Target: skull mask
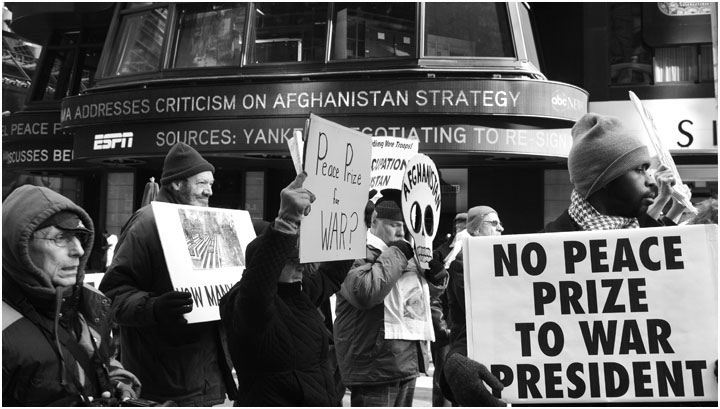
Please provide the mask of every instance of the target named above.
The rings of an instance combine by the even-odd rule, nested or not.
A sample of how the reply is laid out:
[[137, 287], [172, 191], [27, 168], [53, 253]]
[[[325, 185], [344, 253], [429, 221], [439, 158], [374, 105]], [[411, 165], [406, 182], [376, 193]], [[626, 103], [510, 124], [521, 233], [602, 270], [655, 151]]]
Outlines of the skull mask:
[[440, 181], [438, 172], [433, 161], [425, 155], [417, 154], [409, 161], [403, 179], [401, 202], [402, 206], [403, 216], [411, 235], [414, 240], [415, 253], [421, 268], [427, 269], [433, 253], [432, 243], [437, 231], [440, 216], [441, 202]]

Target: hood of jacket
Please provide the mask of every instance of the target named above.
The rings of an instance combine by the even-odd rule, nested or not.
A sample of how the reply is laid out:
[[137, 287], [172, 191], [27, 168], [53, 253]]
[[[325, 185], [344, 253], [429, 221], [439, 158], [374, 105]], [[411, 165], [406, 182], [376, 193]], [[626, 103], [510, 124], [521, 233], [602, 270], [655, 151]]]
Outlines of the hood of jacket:
[[2, 268], [3, 272], [3, 280], [9, 279], [13, 281], [29, 296], [42, 299], [55, 298], [56, 288], [47, 276], [31, 261], [29, 253], [29, 241], [32, 234], [41, 223], [56, 213], [66, 210], [76, 213], [88, 229], [92, 231], [89, 242], [84, 248], [85, 253], [80, 259], [76, 287], [81, 286], [84, 278], [85, 266], [89, 257], [94, 239], [94, 228], [92, 220], [83, 209], [64, 196], [47, 188], [29, 185], [24, 185], [13, 191], [5, 200], [2, 206], [3, 240]]

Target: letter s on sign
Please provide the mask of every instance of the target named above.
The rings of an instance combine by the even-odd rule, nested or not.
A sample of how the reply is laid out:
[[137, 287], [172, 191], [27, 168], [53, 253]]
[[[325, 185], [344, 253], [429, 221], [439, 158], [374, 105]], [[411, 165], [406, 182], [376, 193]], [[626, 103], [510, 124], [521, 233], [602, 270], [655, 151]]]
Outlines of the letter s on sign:
[[681, 147], [686, 148], [690, 146], [693, 142], [694, 139], [692, 134], [689, 132], [683, 129], [683, 125], [686, 123], [693, 125], [692, 121], [685, 119], [687, 120], [683, 120], [678, 123], [678, 131], [682, 134], [686, 136], [687, 136], [688, 140], [687, 144], [682, 144], [679, 142], [677, 142], [677, 145]]

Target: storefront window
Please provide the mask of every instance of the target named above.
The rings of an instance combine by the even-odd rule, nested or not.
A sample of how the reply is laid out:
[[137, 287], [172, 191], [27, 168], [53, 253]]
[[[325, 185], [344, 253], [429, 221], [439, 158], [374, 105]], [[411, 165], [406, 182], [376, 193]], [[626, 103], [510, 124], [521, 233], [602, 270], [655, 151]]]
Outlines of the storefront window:
[[267, 3], [259, 2], [254, 4], [254, 19], [247, 58], [248, 64], [263, 63], [310, 61], [325, 62], [328, 3]]
[[166, 29], [167, 19], [167, 8], [157, 8], [132, 14], [122, 16], [121, 24], [113, 46], [112, 60], [109, 64], [111, 75], [126, 75], [153, 72], [160, 69], [163, 41]]
[[434, 3], [428, 2], [425, 6], [425, 56], [461, 57], [511, 57], [515, 56], [506, 3]]
[[245, 177], [245, 204], [244, 209], [250, 213], [252, 219], [263, 220], [264, 216], [264, 177], [265, 173], [261, 171], [247, 171]]
[[176, 68], [204, 67], [209, 66], [239, 66], [246, 19], [247, 8], [245, 4], [237, 5], [222, 5], [207, 3], [209, 4], [180, 4], [177, 11], [178, 37], [174, 66]]
[[332, 38], [332, 60], [407, 57], [416, 57], [416, 3], [335, 3], [334, 24], [334, 30]]

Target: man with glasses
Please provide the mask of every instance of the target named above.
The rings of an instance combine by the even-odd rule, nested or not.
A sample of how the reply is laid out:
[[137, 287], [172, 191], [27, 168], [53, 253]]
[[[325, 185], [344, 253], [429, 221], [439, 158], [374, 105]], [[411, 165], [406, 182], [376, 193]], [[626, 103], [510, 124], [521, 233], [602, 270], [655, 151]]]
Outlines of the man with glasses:
[[[503, 402], [495, 398], [485, 388], [476, 388], [477, 376], [480, 367], [467, 369], [468, 363], [477, 364], [467, 358], [467, 337], [464, 283], [464, 273], [462, 247], [459, 243], [460, 250], [448, 269], [450, 276], [447, 292], [449, 308], [450, 336], [450, 349], [446, 357], [440, 378], [440, 384], [444, 395], [454, 403], [465, 406], [467, 402], [457, 395], [466, 391], [477, 392], [470, 406], [505, 406]], [[473, 237], [482, 236], [500, 236], [504, 230], [497, 211], [488, 206], [477, 206], [468, 210], [468, 215], [466, 229], [468, 235]], [[480, 377], [493, 386], [502, 389], [502, 385], [486, 370]], [[465, 372], [471, 372], [474, 377], [470, 376]]]
[[27, 185], [18, 188], [7, 197], [2, 206], [3, 238], [2, 268], [3, 272], [3, 307], [2, 311], [3, 333], [3, 377], [3, 406], [90, 406], [92, 402], [105, 406], [117, 406], [119, 400], [136, 397], [140, 387], [139, 380], [112, 357], [109, 320], [110, 300], [89, 285], [82, 284], [93, 237], [93, 223], [85, 211], [63, 196], [47, 188]]

